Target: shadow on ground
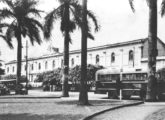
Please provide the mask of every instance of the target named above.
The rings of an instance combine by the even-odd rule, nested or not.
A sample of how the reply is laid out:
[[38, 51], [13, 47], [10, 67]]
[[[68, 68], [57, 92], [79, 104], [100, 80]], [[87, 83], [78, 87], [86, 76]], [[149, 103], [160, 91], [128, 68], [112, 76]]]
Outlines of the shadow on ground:
[[6, 114], [0, 115], [0, 120], [65, 120], [67, 117], [67, 120], [77, 120], [83, 116], [81, 115], [74, 115], [74, 116], [70, 114], [68, 115], [57, 114], [53, 115], [42, 115], [30, 114], [24, 113], [26, 114]]
[[[110, 104], [117, 105], [122, 103], [122, 101], [116, 100], [89, 100], [89, 103], [92, 107], [93, 105], [96, 106], [107, 105], [109, 104], [112, 105]], [[65, 104], [66, 105], [78, 105], [78, 101], [74, 100], [71, 100], [67, 101], [59, 101], [55, 103], [63, 105]]]

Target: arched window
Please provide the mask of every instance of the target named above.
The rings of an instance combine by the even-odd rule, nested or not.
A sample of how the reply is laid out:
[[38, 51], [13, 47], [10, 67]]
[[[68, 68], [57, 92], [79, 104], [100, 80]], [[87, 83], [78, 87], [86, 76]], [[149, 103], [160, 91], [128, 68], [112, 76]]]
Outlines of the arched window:
[[71, 66], [74, 66], [74, 58], [72, 58], [71, 61]]
[[98, 54], [97, 56], [96, 54], [96, 64], [99, 64], [100, 59]]
[[35, 69], [34, 68], [32, 63], [31, 66], [31, 70]]
[[115, 55], [114, 51], [111, 55], [111, 63], [114, 63], [115, 61]]
[[54, 70], [55, 66], [55, 60], [53, 60], [52, 63], [52, 67]]
[[9, 67], [7, 67], [7, 72], [9, 72]]
[[26, 63], [24, 66], [24, 69], [26, 72], [27, 68]]
[[63, 66], [63, 59], [61, 59], [61, 69]]
[[48, 67], [48, 62], [46, 60], [45, 65], [45, 69], [49, 68]]
[[133, 61], [134, 57], [134, 54], [132, 50], [130, 50], [129, 53], [129, 61]]
[[38, 68], [40, 71], [41, 67], [41, 63], [38, 64]]
[[14, 65], [13, 68], [13, 74], [15, 70], [15, 69]]

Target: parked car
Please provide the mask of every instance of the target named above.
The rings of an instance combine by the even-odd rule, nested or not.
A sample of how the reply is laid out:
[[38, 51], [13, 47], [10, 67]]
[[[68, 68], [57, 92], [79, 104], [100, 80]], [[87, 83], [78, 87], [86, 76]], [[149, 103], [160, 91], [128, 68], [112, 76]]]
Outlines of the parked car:
[[10, 89], [4, 84], [0, 84], [0, 95], [5, 95], [10, 94]]
[[19, 94], [24, 95], [28, 94], [28, 91], [25, 85], [21, 84], [18, 84], [15, 89], [15, 94]]

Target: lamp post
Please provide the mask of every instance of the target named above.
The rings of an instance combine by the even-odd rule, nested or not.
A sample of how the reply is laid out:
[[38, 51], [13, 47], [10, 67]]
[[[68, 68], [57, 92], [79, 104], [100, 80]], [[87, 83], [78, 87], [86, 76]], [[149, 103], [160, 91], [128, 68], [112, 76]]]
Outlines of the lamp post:
[[26, 83], [27, 95], [28, 93], [28, 41], [26, 39]]

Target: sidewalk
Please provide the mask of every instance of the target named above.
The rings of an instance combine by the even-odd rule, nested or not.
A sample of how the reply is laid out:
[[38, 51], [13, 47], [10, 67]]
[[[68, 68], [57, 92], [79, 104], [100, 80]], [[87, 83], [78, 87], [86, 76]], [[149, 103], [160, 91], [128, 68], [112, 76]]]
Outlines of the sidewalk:
[[[92, 115], [101, 111], [112, 108], [125, 105], [134, 104], [138, 103], [140, 101], [130, 100], [121, 100], [106, 99], [107, 95], [94, 94], [93, 92], [88, 93], [89, 100], [90, 106], [81, 106], [77, 105], [78, 103], [78, 97], [79, 93], [77, 92], [71, 92], [69, 93], [70, 97], [66, 98], [58, 98], [61, 94], [61, 92], [49, 92], [33, 91], [29, 91], [29, 95], [26, 95], [0, 96], [0, 109], [0, 119], [3, 120], [32, 120], [81, 120], [88, 116]], [[49, 97], [53, 99], [48, 99]], [[35, 99], [32, 98], [37, 98]], [[39, 98], [44, 98], [42, 99]]]

